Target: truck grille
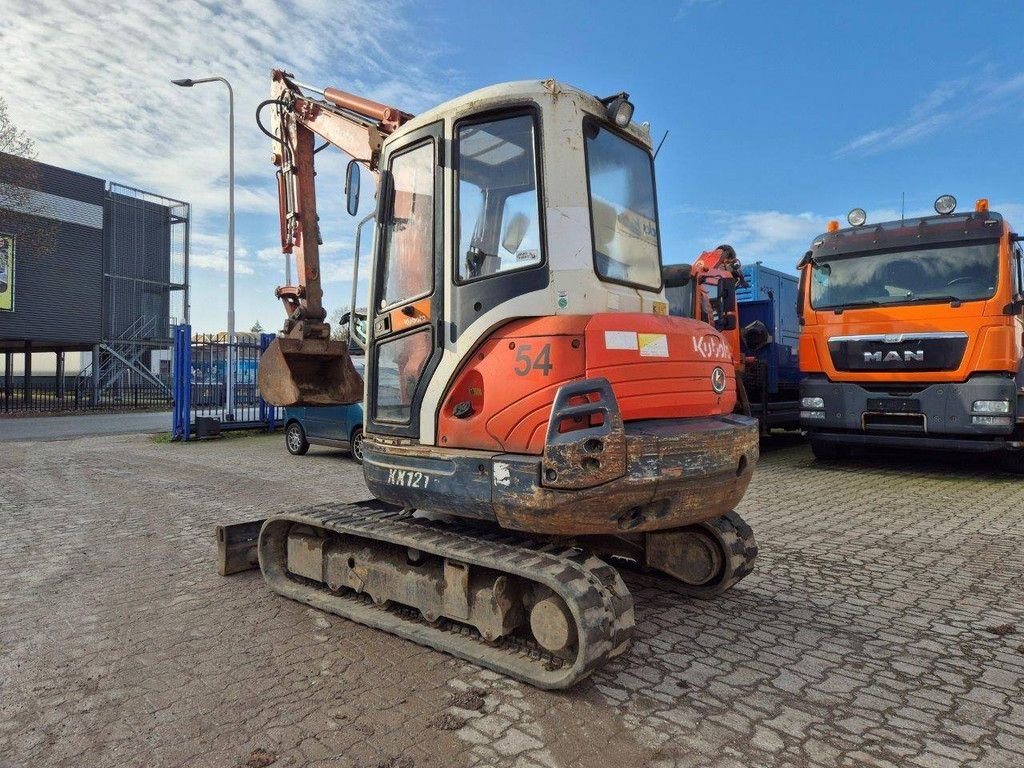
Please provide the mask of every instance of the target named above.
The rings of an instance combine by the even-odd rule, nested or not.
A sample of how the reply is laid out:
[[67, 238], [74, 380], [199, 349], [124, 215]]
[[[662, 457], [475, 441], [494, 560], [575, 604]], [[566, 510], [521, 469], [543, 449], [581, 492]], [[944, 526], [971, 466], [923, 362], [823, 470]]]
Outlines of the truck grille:
[[946, 371], [958, 369], [967, 347], [968, 334], [960, 332], [848, 336], [831, 337], [827, 342], [833, 366], [839, 371]]

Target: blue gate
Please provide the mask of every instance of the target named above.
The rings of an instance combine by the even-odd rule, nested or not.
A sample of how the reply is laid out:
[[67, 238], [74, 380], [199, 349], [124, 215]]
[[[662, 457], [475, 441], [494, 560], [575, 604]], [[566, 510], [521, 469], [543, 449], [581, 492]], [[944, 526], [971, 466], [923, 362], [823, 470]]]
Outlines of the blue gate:
[[[215, 432], [231, 429], [265, 429], [272, 432], [277, 426], [278, 409], [266, 403], [259, 394], [256, 379], [259, 358], [274, 338], [274, 334], [237, 334], [233, 345], [225, 334], [192, 336], [190, 325], [179, 325], [174, 331], [172, 439], [188, 441], [194, 433]], [[229, 413], [228, 380], [229, 365], [235, 370], [232, 407]]]

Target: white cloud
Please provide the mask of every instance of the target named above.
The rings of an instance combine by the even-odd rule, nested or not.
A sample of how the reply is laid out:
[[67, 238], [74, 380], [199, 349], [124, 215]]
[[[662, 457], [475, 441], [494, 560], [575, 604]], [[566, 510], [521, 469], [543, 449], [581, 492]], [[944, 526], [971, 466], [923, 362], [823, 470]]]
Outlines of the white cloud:
[[[846, 213], [790, 212], [774, 210], [739, 211], [684, 209], [679, 213], [694, 217], [701, 222], [700, 231], [694, 233], [701, 240], [701, 248], [687, 257], [680, 256], [679, 261], [692, 261], [700, 250], [706, 250], [721, 244], [729, 244], [735, 248], [742, 263], [761, 261], [775, 268], [790, 271], [809, 247], [814, 237], [825, 232], [829, 220], [834, 219], [846, 226]], [[897, 209], [867, 207], [868, 224], [899, 219], [901, 214]], [[906, 217], [934, 215], [933, 210], [913, 208], [906, 211]], [[708, 238], [709, 230], [715, 233]]]
[[[761, 259], [789, 254], [794, 263], [801, 253], [806, 250], [812, 238], [824, 230], [828, 219], [816, 213], [808, 212], [792, 213], [773, 210], [734, 213], [714, 212], [715, 217], [719, 219], [725, 227], [721, 242], [731, 244], [737, 251], [742, 261], [751, 262]], [[708, 248], [720, 243], [709, 244]]]
[[[194, 252], [190, 255], [190, 264], [192, 268], [208, 269], [226, 273], [228, 269], [228, 262], [226, 251], [221, 253], [216, 253]], [[236, 274], [245, 275], [250, 275], [255, 274], [253, 269], [248, 263], [240, 262], [236, 259], [235, 270]]]
[[980, 121], [998, 111], [1018, 106], [1024, 101], [1024, 72], [999, 79], [992, 70], [979, 75], [943, 82], [936, 86], [915, 104], [907, 116], [891, 125], [874, 129], [854, 138], [835, 152], [835, 158], [854, 154], [871, 155], [904, 147], [951, 127]]
[[[386, 0], [230, 0], [180, 0], [173, 4], [148, 0], [8, 0], [0, 33], [4, 76], [2, 93], [10, 107], [12, 119], [35, 139], [41, 160], [192, 203], [193, 285], [200, 289], [204, 271], [226, 269], [227, 91], [219, 82], [183, 89], [169, 84], [172, 78], [223, 75], [235, 88], [236, 172], [236, 208], [240, 214], [258, 213], [259, 232], [239, 231], [239, 243], [269, 244], [277, 234], [277, 204], [269, 140], [255, 127], [255, 106], [269, 95], [271, 68], [286, 68], [304, 82], [333, 85], [416, 112], [436, 104], [458, 89], [458, 78], [438, 64], [439, 54], [426, 33], [407, 22], [406, 3]], [[326, 199], [320, 215], [325, 232], [347, 234], [355, 223], [331, 221], [342, 209]], [[267, 270], [275, 260], [262, 249], [238, 259], [239, 274], [252, 274], [263, 261]]]

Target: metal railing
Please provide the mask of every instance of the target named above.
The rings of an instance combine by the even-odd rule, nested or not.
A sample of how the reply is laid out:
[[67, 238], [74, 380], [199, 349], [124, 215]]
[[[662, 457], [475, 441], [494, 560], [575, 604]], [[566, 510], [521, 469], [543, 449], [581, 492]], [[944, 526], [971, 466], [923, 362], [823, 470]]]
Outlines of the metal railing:
[[0, 413], [13, 414], [24, 412], [53, 412], [95, 410], [169, 409], [171, 405], [170, 386], [172, 377], [152, 375], [144, 377], [132, 371], [110, 388], [94, 393], [91, 387], [85, 388], [79, 386], [80, 378], [76, 376], [33, 376], [29, 384], [24, 377], [14, 377], [10, 388], [6, 388], [4, 377], [0, 377]]

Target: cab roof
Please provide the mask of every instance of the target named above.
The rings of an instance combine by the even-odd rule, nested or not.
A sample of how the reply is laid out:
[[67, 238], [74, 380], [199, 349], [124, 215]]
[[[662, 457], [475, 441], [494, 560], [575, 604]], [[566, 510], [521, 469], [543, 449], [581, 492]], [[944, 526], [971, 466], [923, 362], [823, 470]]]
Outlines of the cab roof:
[[855, 227], [849, 227], [821, 234], [813, 240], [810, 252], [810, 257], [836, 256], [859, 252], [950, 242], [994, 239], [1002, 236], [1004, 219], [999, 213], [991, 211], [975, 212], [968, 212], [910, 218]]
[[[512, 81], [488, 86], [454, 98], [415, 116], [389, 137], [388, 143], [412, 131], [439, 120], [457, 120], [463, 117], [508, 107], [520, 106], [529, 102], [537, 103], [542, 109], [561, 100], [571, 100], [578, 111], [596, 116], [601, 119], [607, 119], [605, 109], [598, 98], [579, 89], [552, 79]], [[615, 128], [628, 134], [648, 148], [652, 148], [649, 127], [632, 122], [625, 128]]]

